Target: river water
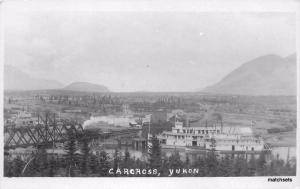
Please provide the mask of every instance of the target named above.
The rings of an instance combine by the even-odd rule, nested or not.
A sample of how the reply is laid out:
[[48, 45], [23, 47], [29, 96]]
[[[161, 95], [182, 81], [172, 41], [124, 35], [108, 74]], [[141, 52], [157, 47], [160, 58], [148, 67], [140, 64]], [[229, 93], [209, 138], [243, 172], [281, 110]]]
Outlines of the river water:
[[[284, 160], [296, 158], [296, 147], [274, 147], [270, 153], [267, 157], [272, 158], [277, 158]], [[179, 153], [180, 157], [182, 161], [185, 161], [187, 156], [188, 156], [191, 162], [192, 162], [196, 161], [199, 157], [204, 155], [204, 153], [202, 152], [193, 152], [185, 151], [185, 149], [162, 149], [162, 154], [167, 157], [168, 157], [175, 153]], [[126, 149], [130, 152], [131, 157], [142, 160], [145, 160], [147, 157], [147, 149], [136, 149], [132, 147], [128, 147], [122, 146], [118, 148], [119, 153], [124, 156]], [[105, 150], [111, 157], [112, 158], [116, 148], [110, 148], [112, 147], [108, 148], [105, 148]], [[256, 154], [255, 157], [259, 157], [259, 154]]]
[[[142, 160], [142, 161], [147, 159], [148, 154], [147, 149], [139, 147], [138, 149], [131, 146], [119, 146], [114, 144], [112, 145], [107, 145], [100, 147], [103, 149], [108, 153], [111, 158], [112, 159], [115, 153], [115, 150], [118, 149], [119, 155], [124, 156], [126, 150], [130, 151], [130, 156], [133, 158]], [[190, 161], [191, 162], [192, 162], [196, 161], [199, 157], [204, 155], [206, 153], [202, 152], [196, 151], [190, 152], [192, 151], [187, 151], [184, 149], [164, 149], [163, 147], [162, 152], [163, 157], [170, 157], [172, 154], [179, 153], [180, 157], [182, 161], [185, 161], [187, 156], [189, 157]], [[288, 159], [290, 160], [292, 159], [296, 159], [296, 147], [273, 147], [272, 150], [267, 157], [270, 158], [277, 158], [281, 159], [285, 161]], [[22, 148], [17, 148], [17, 149], [10, 151], [18, 154], [22, 154], [24, 153], [31, 154], [31, 150], [32, 151], [36, 150], [33, 148], [26, 149]], [[63, 147], [59, 147], [54, 149], [48, 149], [49, 153], [55, 153], [60, 154], [64, 153]], [[255, 157], [259, 157], [259, 154], [256, 154]], [[251, 156], [249, 153], [248, 157]]]

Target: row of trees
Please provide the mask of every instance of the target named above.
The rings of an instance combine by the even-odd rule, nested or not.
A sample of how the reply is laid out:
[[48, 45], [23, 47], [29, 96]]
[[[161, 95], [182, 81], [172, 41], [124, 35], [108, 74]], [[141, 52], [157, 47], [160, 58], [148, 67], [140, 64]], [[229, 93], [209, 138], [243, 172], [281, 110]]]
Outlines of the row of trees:
[[119, 97], [108, 95], [103, 95], [97, 96], [93, 95], [83, 96], [79, 96], [59, 95], [55, 95], [47, 96], [46, 98], [43, 96], [38, 95], [34, 96], [34, 99], [39, 100], [39, 101], [44, 103], [61, 104], [73, 106], [97, 106], [97, 107], [105, 105], [122, 105], [123, 103], [122, 99]]
[[[261, 153], [257, 159], [252, 155], [249, 157], [243, 154], [239, 155], [226, 155], [221, 157], [213, 150], [201, 156], [196, 160], [192, 162], [188, 155], [183, 161], [177, 151], [168, 157], [162, 154], [159, 142], [155, 137], [152, 140], [152, 145], [151, 152], [146, 160], [137, 159], [131, 156], [130, 152], [127, 149], [123, 155], [117, 148], [111, 158], [107, 152], [103, 150], [94, 154], [89, 147], [89, 141], [88, 137], [80, 137], [82, 138], [79, 142], [73, 133], [69, 133], [69, 139], [64, 145], [65, 154], [61, 156], [51, 154], [47, 154], [45, 147], [38, 147], [37, 152], [33, 154], [31, 158], [25, 162], [20, 157], [10, 158], [6, 153], [4, 167], [4, 175], [8, 177], [16, 177], [20, 176], [31, 177], [41, 177], [46, 176], [50, 177], [57, 176], [68, 176], [72, 177], [79, 176], [99, 176], [103, 177], [110, 176], [150, 176], [148, 175], [135, 175], [117, 174], [115, 170], [124, 168], [133, 169], [157, 169], [159, 176], [170, 176], [170, 169], [174, 171], [171, 176], [189, 176], [212, 177], [219, 176], [223, 177], [236, 176], [291, 176], [296, 175], [296, 164], [289, 161], [285, 162], [277, 157], [271, 160], [267, 160], [266, 153]], [[183, 169], [198, 169], [198, 173], [188, 174], [182, 173]], [[108, 171], [113, 168], [112, 174]], [[180, 173], [174, 170], [180, 170]], [[149, 175], [153, 177], [158, 175]]]

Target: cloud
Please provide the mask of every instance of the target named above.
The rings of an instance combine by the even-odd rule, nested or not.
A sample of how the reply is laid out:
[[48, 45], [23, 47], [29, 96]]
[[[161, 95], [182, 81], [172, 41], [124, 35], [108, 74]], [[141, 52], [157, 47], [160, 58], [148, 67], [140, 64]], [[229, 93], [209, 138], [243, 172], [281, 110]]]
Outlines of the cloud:
[[204, 87], [217, 81], [244, 62], [265, 54], [273, 53], [283, 56], [287, 55], [295, 51], [295, 21], [293, 14], [283, 13], [223, 13], [169, 12], [38, 12], [29, 12], [15, 14], [6, 28], [6, 64], [12, 64], [23, 69], [36, 77], [41, 77], [47, 79], [54, 79], [64, 83], [82, 80], [105, 85], [111, 89], [117, 91], [145, 90], [164, 91], [186, 91]]

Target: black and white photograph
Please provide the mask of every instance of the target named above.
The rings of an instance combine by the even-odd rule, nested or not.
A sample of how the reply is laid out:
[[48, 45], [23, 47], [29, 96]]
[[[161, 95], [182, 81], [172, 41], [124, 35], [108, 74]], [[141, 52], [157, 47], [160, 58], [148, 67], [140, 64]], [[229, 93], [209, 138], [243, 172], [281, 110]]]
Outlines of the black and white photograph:
[[89, 4], [88, 8], [70, 3], [62, 7], [43, 1], [3, 1], [2, 5], [3, 71], [3, 118], [2, 123], [3, 141], [3, 177], [9, 179], [19, 177], [109, 177], [113, 181], [114, 177], [197, 177], [264, 177], [266, 182], [274, 182], [276, 178], [288, 179], [282, 182], [290, 182], [297, 174], [297, 55], [297, 15], [295, 11], [244, 10], [228, 11], [187, 9], [188, 5], [169, 8], [170, 4], [165, 9], [152, 6], [150, 1], [129, 1], [129, 6], [118, 6], [118, 1], [100, 1], [101, 8], [92, 8], [99, 3]]

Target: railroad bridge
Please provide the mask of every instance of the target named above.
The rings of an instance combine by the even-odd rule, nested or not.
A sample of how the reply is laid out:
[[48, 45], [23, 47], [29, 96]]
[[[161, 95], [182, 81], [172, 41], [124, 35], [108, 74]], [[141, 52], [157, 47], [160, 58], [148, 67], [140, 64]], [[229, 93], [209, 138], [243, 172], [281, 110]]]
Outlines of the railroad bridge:
[[87, 136], [81, 124], [77, 122], [66, 120], [61, 120], [57, 121], [49, 119], [46, 119], [35, 125], [31, 124], [20, 126], [18, 127], [14, 125], [5, 125], [4, 130], [4, 148], [9, 149], [20, 147], [24, 147], [44, 145], [52, 145], [55, 143], [62, 143], [68, 140], [68, 132], [73, 132], [73, 133], [78, 141], [84, 137], [88, 137], [91, 139], [104, 139], [113, 138], [119, 140], [127, 138], [132, 138], [136, 136], [139, 130], [134, 128], [129, 128], [118, 130], [113, 130], [106, 132], [99, 131], [95, 132], [91, 132]]

